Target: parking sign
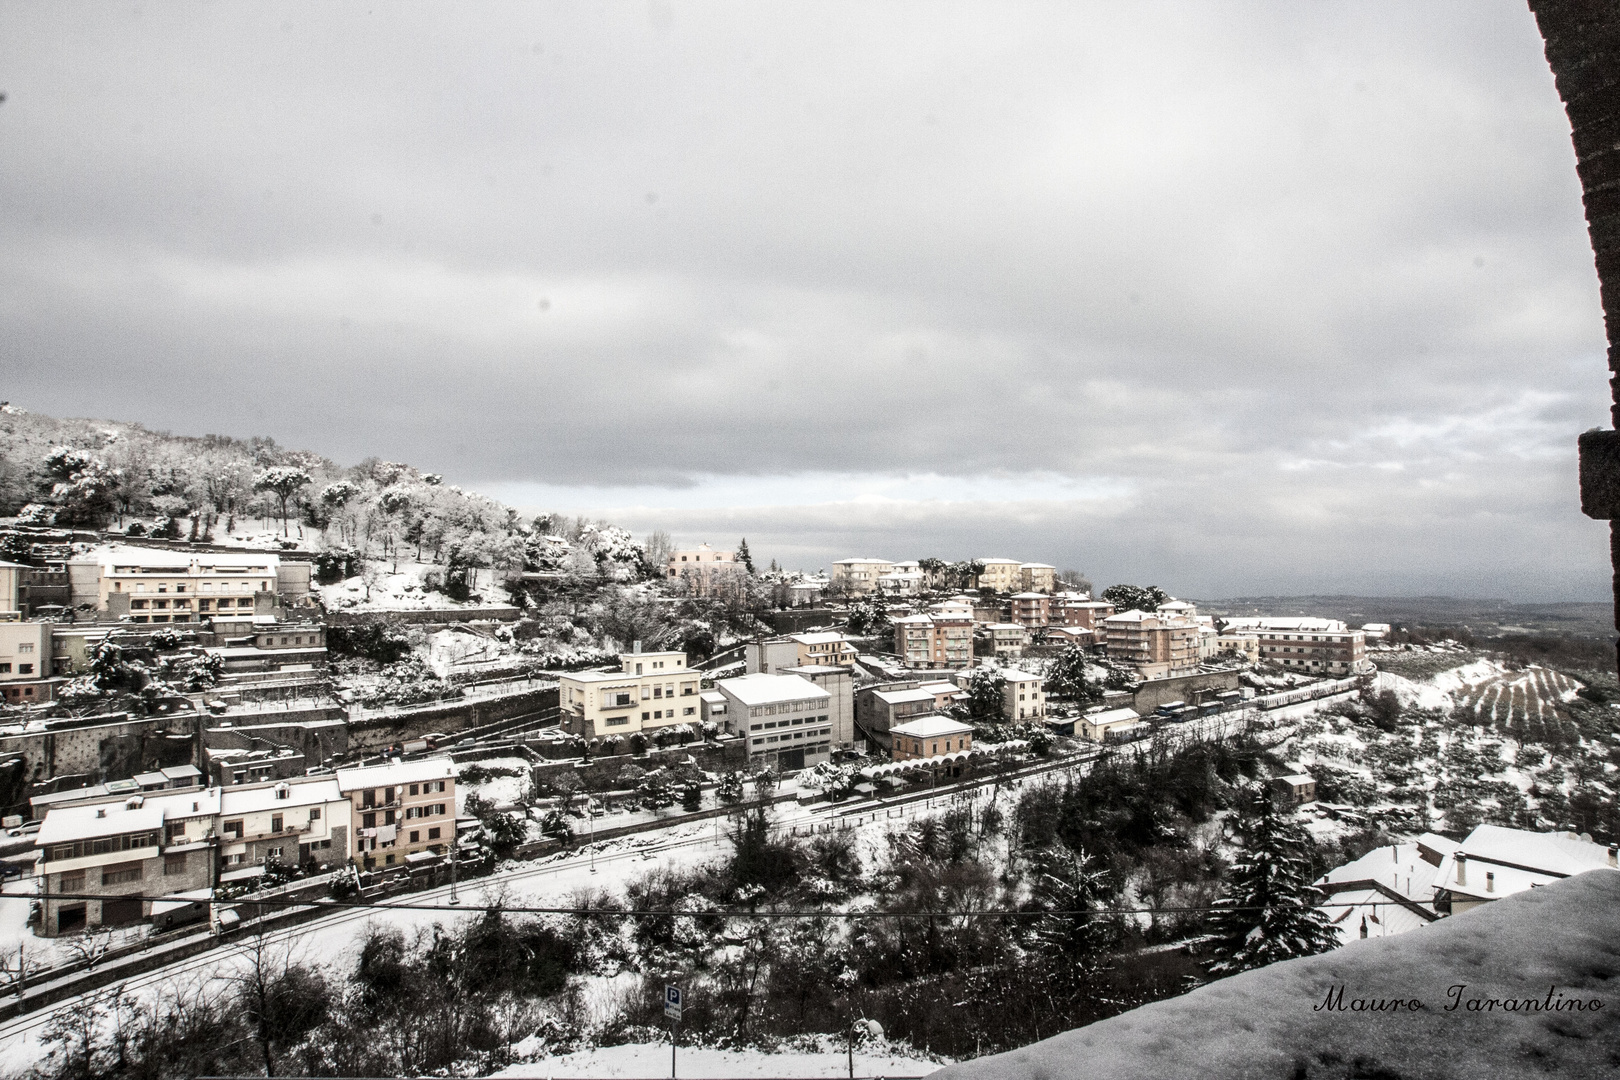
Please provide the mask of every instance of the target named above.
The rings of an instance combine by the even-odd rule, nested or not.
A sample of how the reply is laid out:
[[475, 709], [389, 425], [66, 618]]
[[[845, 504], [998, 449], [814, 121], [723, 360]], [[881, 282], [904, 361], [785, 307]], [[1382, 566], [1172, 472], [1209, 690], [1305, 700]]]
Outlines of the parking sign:
[[664, 1000], [664, 1009], [666, 1017], [676, 1020], [681, 1019], [682, 1011], [682, 992], [680, 988], [674, 985], [666, 985]]

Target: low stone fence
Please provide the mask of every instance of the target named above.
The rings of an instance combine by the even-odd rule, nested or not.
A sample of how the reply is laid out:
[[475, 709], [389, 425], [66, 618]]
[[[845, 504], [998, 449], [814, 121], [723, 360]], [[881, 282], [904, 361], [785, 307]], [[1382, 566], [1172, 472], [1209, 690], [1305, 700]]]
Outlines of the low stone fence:
[[[684, 762], [690, 756], [703, 771], [714, 772], [743, 768], [747, 761], [747, 748], [744, 739], [733, 739], [722, 743], [695, 743], [664, 748], [651, 748], [643, 755], [623, 754], [598, 757], [585, 761], [574, 758], [566, 760], [549, 760], [532, 766], [532, 775], [536, 785], [551, 786], [560, 777], [570, 775], [579, 780], [586, 791], [612, 790], [619, 786], [618, 777], [627, 764], [649, 772]], [[543, 744], [529, 743], [530, 747], [544, 755], [549, 755]]]
[[558, 688], [554, 685], [513, 694], [494, 697], [452, 701], [393, 713], [369, 713], [349, 723], [349, 745], [351, 753], [367, 753], [431, 733], [440, 733], [449, 735], [530, 714], [554, 710], [558, 703]]

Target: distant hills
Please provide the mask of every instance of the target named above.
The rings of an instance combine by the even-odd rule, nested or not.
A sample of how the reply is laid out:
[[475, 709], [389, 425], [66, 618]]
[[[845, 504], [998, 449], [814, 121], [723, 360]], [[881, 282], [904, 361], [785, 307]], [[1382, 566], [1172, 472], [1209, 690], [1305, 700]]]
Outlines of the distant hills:
[[1607, 637], [1615, 633], [1612, 603], [1514, 603], [1503, 600], [1460, 599], [1448, 597], [1379, 597], [1344, 595], [1308, 595], [1300, 596], [1256, 596], [1196, 601], [1200, 613], [1224, 617], [1255, 615], [1310, 616], [1340, 619], [1357, 626], [1374, 621], [1409, 627], [1463, 627], [1478, 636], [1494, 636], [1512, 632], [1565, 633], [1573, 635]]

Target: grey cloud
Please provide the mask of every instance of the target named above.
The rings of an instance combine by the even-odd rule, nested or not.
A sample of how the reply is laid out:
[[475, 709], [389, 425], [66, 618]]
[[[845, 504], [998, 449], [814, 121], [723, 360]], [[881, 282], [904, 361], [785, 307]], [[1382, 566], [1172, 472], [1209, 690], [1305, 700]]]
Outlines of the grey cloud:
[[[876, 519], [984, 549], [1118, 550], [1122, 576], [1183, 569], [1197, 581], [1445, 580], [1458, 590], [1602, 588], [1602, 565], [1570, 511], [1573, 434], [1604, 419], [1601, 321], [1565, 123], [1529, 12], [1513, 0], [1425, 5], [1159, 4], [505, 6], [368, 9], [360, 5], [6, 6], [0, 134], [0, 368], [9, 398], [46, 411], [121, 416], [187, 432], [266, 433], [349, 461], [376, 452], [477, 481], [690, 485], [705, 473], [777, 478], [808, 470], [987, 475], [1044, 471], [1127, 480], [1141, 493], [1114, 540], [1051, 509]], [[859, 548], [862, 513], [817, 534]], [[1565, 551], [1550, 570], [1502, 552]]]

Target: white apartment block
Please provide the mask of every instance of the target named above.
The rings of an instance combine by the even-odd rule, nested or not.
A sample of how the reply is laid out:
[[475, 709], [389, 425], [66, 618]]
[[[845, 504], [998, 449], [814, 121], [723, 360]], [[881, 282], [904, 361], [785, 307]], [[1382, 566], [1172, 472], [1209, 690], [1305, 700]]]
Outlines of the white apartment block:
[[801, 675], [759, 673], [717, 682], [714, 688], [727, 698], [725, 711], [731, 730], [747, 739], [750, 764], [783, 772], [795, 771], [827, 761], [835, 745], [832, 715], [832, 701], [829, 692]]
[[588, 738], [604, 735], [628, 735], [678, 724], [701, 722], [699, 692], [702, 674], [687, 668], [685, 652], [621, 653], [621, 670], [566, 673], [559, 677], [559, 699], [563, 730]]
[[875, 592], [879, 586], [879, 579], [893, 570], [893, 564], [886, 560], [863, 558], [850, 558], [833, 563], [830, 587], [831, 591], [855, 594], [865, 594]]

